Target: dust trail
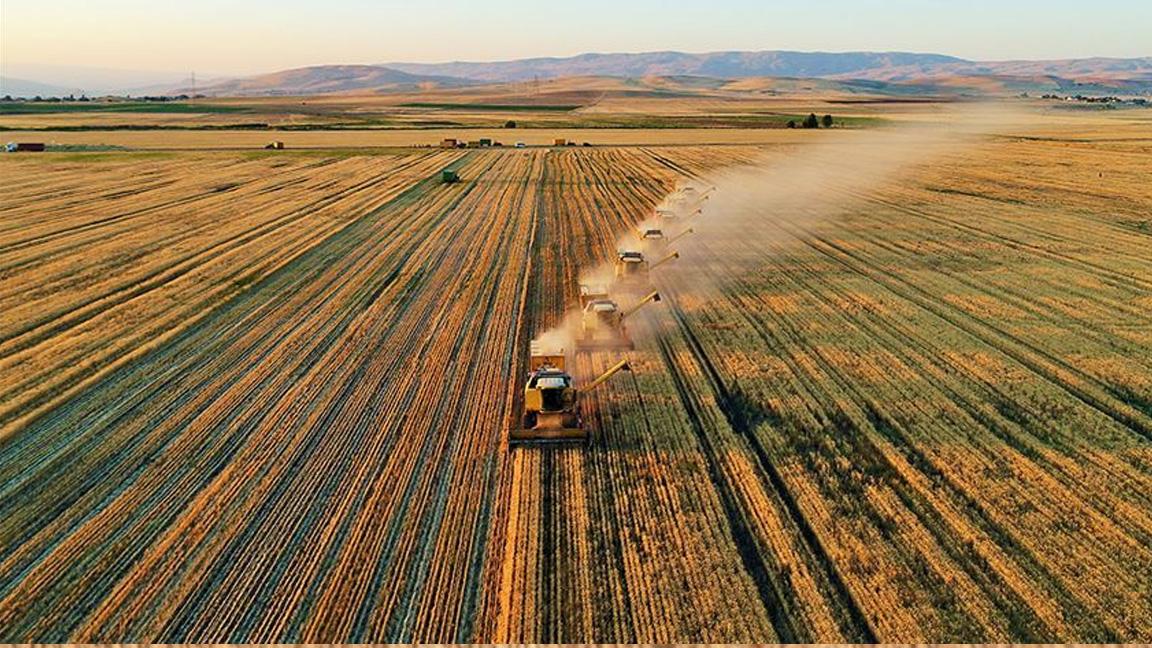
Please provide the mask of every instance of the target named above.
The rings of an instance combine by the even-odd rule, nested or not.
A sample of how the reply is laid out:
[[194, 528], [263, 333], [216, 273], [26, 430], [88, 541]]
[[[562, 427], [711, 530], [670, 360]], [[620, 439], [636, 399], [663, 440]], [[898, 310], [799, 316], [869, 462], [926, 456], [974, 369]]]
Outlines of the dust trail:
[[552, 328], [537, 335], [532, 342], [533, 348], [545, 353], [554, 354], [564, 354], [570, 359], [575, 350], [575, 332], [579, 323], [579, 312], [570, 309], [564, 316], [561, 322]]
[[1006, 129], [1017, 131], [1027, 123], [1025, 114], [1018, 108], [1002, 105], [977, 105], [949, 110], [934, 121], [861, 131], [821, 134], [821, 139], [787, 154], [766, 155], [755, 163], [720, 171], [694, 184], [701, 190], [716, 186], [709, 199], [701, 203], [701, 213], [665, 226], [670, 236], [690, 226], [695, 232], [673, 245], [683, 256], [657, 275], [662, 275], [701, 298], [713, 296], [718, 288], [710, 277], [732, 276], [755, 268], [771, 250], [835, 223], [841, 216], [860, 205], [858, 197], [888, 183], [898, 182], [901, 176], [916, 167], [975, 145], [991, 134]]
[[[765, 254], [805, 232], [819, 231], [856, 206], [859, 199], [851, 197], [898, 179], [907, 170], [974, 144], [996, 129], [1020, 127], [1024, 113], [1006, 106], [984, 105], [954, 109], [938, 116], [937, 121], [868, 130], [813, 134], [814, 141], [786, 154], [766, 155], [755, 163], [721, 170], [703, 180], [683, 180], [679, 189], [691, 187], [697, 194], [685, 201], [683, 191], [668, 196], [656, 209], [676, 216], [672, 221], [655, 214], [619, 236], [611, 255], [624, 250], [643, 251], [651, 264], [673, 251], [682, 253], [679, 259], [652, 271], [656, 287], [675, 286], [681, 303], [715, 297], [724, 277], [738, 276], [762, 265]], [[573, 353], [581, 315], [574, 305], [560, 325], [536, 338], [537, 345]], [[615, 266], [612, 261], [581, 273], [580, 285], [605, 288], [612, 284]], [[665, 248], [639, 239], [642, 231], [657, 227], [670, 239], [690, 228], [694, 231]], [[634, 339], [648, 334], [642, 317], [629, 322]], [[633, 305], [634, 298], [612, 295], [623, 309]]]

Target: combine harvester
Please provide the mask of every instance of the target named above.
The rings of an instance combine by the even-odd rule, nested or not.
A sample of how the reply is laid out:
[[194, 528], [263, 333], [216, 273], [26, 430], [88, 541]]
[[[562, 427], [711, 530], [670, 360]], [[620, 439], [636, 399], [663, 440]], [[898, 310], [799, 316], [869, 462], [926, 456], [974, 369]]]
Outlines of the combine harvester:
[[635, 346], [627, 331], [626, 319], [637, 312], [647, 304], [661, 301], [660, 293], [654, 291], [627, 310], [621, 310], [616, 302], [606, 297], [587, 300], [582, 310], [580, 327], [576, 340], [576, 351], [581, 352], [623, 350], [633, 350]]
[[688, 228], [676, 235], [670, 238], [666, 237], [663, 229], [651, 227], [647, 227], [638, 232], [638, 238], [643, 243], [651, 250], [657, 251], [666, 249], [672, 244], [690, 234], [694, 233], [694, 228]]
[[654, 264], [650, 264], [642, 252], [631, 250], [626, 250], [618, 253], [615, 265], [613, 290], [618, 293], [633, 294], [641, 294], [650, 292], [654, 289], [650, 280], [650, 272], [658, 267], [679, 257], [679, 252], [672, 252]]
[[530, 372], [524, 395], [523, 427], [511, 431], [509, 440], [512, 445], [547, 442], [587, 442], [590, 436], [584, 425], [580, 412], [580, 396], [591, 392], [620, 371], [632, 371], [628, 361], [623, 359], [583, 388], [575, 386], [573, 377], [565, 369], [565, 357], [563, 349], [542, 349], [534, 342], [531, 351]]
[[702, 213], [702, 203], [710, 198], [710, 193], [716, 189], [712, 187], [702, 193], [693, 186], [689, 185], [680, 188], [666, 198], [662, 207], [658, 207], [655, 211], [655, 215], [659, 222], [667, 224], [678, 222]]
[[662, 229], [650, 227], [640, 230], [638, 237], [641, 241], [652, 247], [662, 246], [666, 246], [666, 238]]
[[[621, 360], [586, 386], [577, 388], [572, 375], [566, 370], [566, 356], [563, 349], [544, 349], [534, 341], [530, 350], [529, 375], [525, 388], [523, 406], [523, 425], [508, 432], [510, 445], [545, 442], [586, 441], [590, 438], [580, 414], [580, 396], [594, 390], [620, 371], [632, 371], [627, 359]], [[680, 256], [678, 252], [672, 252], [651, 266], [641, 251], [627, 250], [618, 253], [611, 292], [629, 294], [649, 293], [627, 310], [621, 310], [607, 287], [600, 285], [580, 285], [581, 321], [575, 344], [577, 352], [629, 350], [635, 347], [625, 324], [627, 319], [648, 304], [661, 301], [661, 295], [652, 288], [649, 273], [654, 269]], [[663, 230], [648, 229], [641, 235], [641, 239], [663, 240]], [[694, 230], [687, 229], [671, 240], [676, 240]]]

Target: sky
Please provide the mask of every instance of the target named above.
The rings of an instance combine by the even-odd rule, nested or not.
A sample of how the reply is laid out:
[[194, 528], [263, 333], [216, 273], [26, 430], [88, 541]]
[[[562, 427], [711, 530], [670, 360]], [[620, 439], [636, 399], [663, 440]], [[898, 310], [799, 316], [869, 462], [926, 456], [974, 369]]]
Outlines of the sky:
[[492, 60], [598, 52], [754, 50], [779, 49], [814, 51], [894, 50], [948, 54], [976, 60], [1037, 59], [1101, 56], [1130, 57], [1152, 55], [1152, 1], [1146, 0], [817, 0], [812, 2], [763, 0], [570, 0], [558, 3], [523, 0], [0, 0], [0, 72], [15, 77], [14, 71], [69, 66], [224, 75], [250, 74], [318, 64]]

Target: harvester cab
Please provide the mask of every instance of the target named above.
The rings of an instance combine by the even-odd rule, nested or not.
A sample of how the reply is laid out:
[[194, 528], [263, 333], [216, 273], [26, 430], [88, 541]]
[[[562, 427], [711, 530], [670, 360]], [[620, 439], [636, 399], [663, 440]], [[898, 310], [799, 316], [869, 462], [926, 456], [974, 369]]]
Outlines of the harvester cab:
[[587, 441], [589, 436], [580, 414], [579, 398], [581, 393], [591, 392], [621, 370], [630, 372], [631, 368], [627, 360], [619, 362], [587, 386], [583, 388], [577, 388], [571, 375], [565, 369], [565, 357], [562, 350], [545, 352], [533, 344], [529, 366], [531, 371], [525, 387], [523, 413], [523, 426], [510, 431], [510, 443], [515, 444], [539, 442], [570, 442]]

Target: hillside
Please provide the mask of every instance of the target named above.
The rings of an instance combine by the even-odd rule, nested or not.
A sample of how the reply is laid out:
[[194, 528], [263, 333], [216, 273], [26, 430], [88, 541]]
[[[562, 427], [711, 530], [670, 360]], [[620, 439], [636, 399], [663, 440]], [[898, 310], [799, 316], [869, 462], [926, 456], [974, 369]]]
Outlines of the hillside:
[[995, 94], [1058, 91], [1110, 92], [1138, 94], [1152, 92], [1152, 57], [1132, 59], [1091, 58], [1048, 61], [974, 62], [944, 55], [889, 52], [818, 53], [767, 51], [705, 53], [659, 52], [632, 54], [586, 54], [565, 58], [540, 58], [493, 62], [391, 63], [380, 65], [319, 65], [227, 81], [204, 88], [202, 92], [217, 96], [304, 95], [338, 93], [390, 93], [500, 83], [532, 83], [542, 80], [576, 77], [607, 77], [637, 79], [672, 78], [678, 86], [689, 84], [720, 88], [726, 80], [757, 78], [816, 80], [820, 86], [837, 81], [837, 88], [849, 92], [902, 95], [911, 92], [955, 94]]
[[12, 77], [0, 76], [0, 96], [7, 95], [18, 97], [49, 96], [60, 96], [74, 93], [77, 91], [62, 86], [43, 83]]
[[541, 58], [494, 62], [457, 62], [437, 64], [388, 63], [389, 68], [416, 74], [437, 74], [476, 80], [505, 81], [588, 75], [607, 75], [632, 77], [690, 75], [724, 78], [771, 77], [826, 78], [896, 81], [961, 76], [1052, 76], [1070, 79], [1152, 79], [1152, 57], [1129, 59], [1102, 58], [1032, 61], [977, 62], [944, 55], [895, 52], [854, 52], [842, 53], [763, 51], [759, 52], [718, 52], [698, 54], [667, 52], [627, 54], [586, 54], [565, 58]]
[[915, 66], [933, 66], [963, 62], [953, 57], [931, 54], [889, 53], [816, 53], [769, 51], [755, 52], [721, 52], [698, 54], [668, 51], [645, 53], [584, 54], [566, 58], [538, 58], [485, 63], [459, 62], [436, 64], [386, 64], [394, 69], [421, 74], [441, 74], [478, 80], [507, 81], [582, 75], [609, 75], [633, 77], [687, 75], [729, 78], [756, 76], [817, 77], [863, 74], [879, 69]]
[[469, 85], [472, 81], [440, 75], [409, 73], [381, 66], [365, 65], [326, 65], [301, 68], [231, 80], [204, 88], [200, 91], [210, 95], [227, 96], [327, 94], [354, 91], [393, 91], [416, 90]]

